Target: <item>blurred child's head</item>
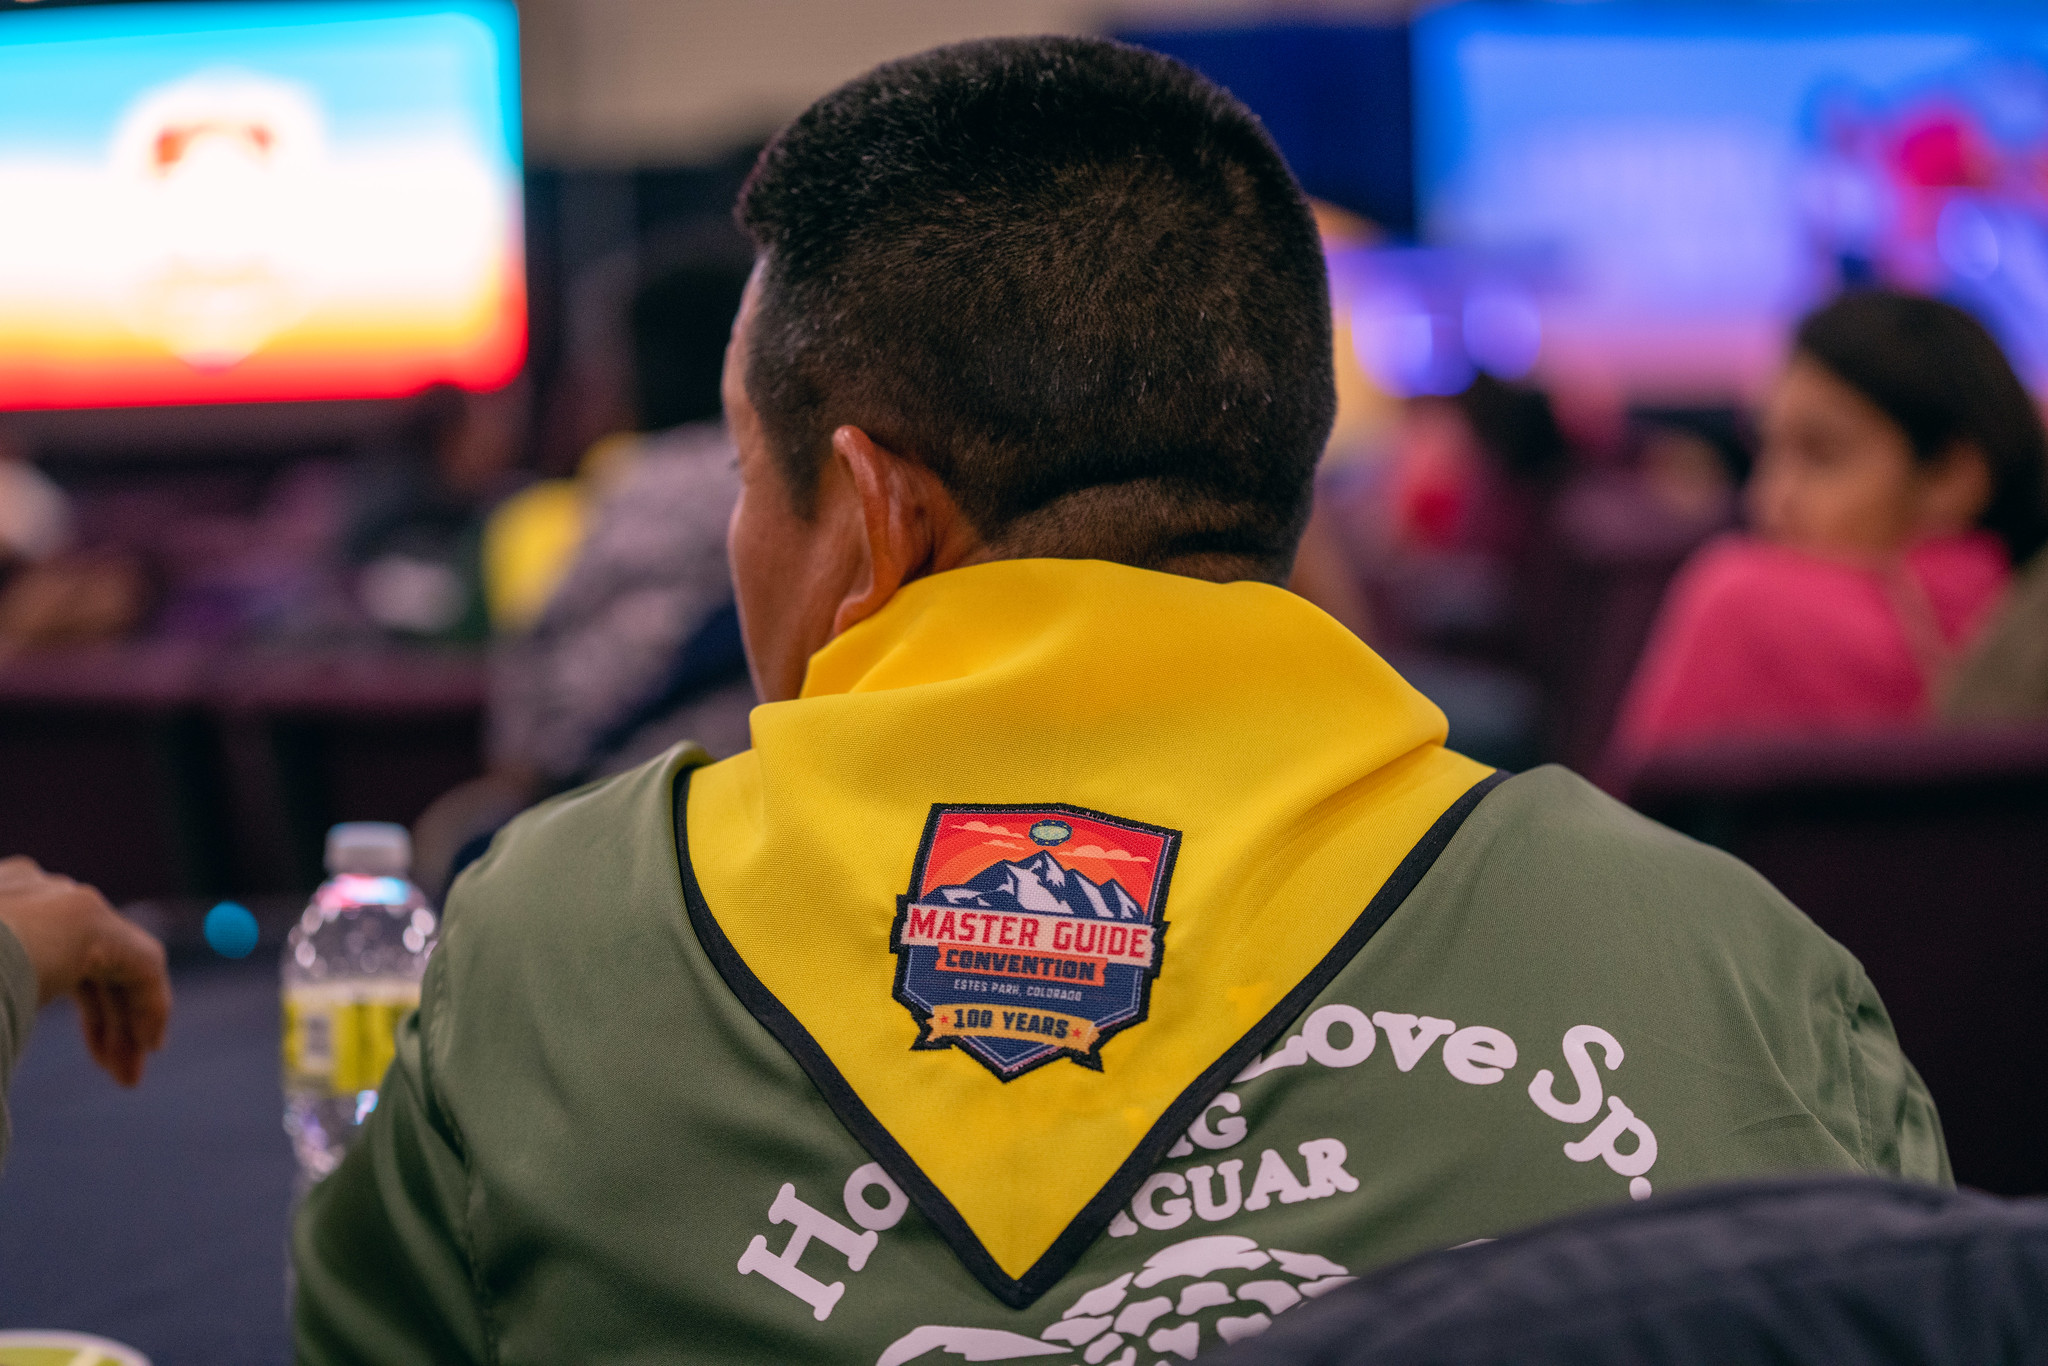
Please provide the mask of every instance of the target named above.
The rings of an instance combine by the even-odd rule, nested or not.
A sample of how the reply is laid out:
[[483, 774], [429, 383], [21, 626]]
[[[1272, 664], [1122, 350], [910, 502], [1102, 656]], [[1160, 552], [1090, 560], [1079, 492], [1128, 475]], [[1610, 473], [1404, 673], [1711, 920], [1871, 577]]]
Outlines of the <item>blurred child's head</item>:
[[1922, 539], [1982, 528], [2000, 536], [2016, 563], [2031, 556], [2048, 538], [2048, 445], [2039, 411], [1991, 335], [1967, 313], [1935, 300], [1880, 290], [1847, 294], [1808, 316], [1797, 330], [1792, 358], [1771, 394], [1763, 420], [1763, 448], [1748, 492], [1755, 530], [1770, 539], [1819, 554], [1863, 560], [1894, 555]]

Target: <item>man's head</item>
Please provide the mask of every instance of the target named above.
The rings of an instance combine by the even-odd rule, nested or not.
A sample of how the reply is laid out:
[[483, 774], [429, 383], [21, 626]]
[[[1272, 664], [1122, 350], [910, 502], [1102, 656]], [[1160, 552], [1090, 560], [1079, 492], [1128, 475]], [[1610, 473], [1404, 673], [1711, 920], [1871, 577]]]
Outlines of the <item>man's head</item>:
[[726, 396], [747, 482], [732, 538], [743, 620], [764, 697], [793, 696], [810, 651], [881, 605], [906, 580], [980, 559], [1037, 556], [1102, 559], [1205, 578], [1284, 580], [1308, 509], [1310, 479], [1335, 411], [1327, 282], [1315, 225], [1297, 186], [1259, 123], [1226, 93], [1171, 59], [1102, 40], [1041, 38], [971, 42], [884, 65], [818, 101], [769, 144], [742, 192], [737, 214], [760, 254], [728, 362]]

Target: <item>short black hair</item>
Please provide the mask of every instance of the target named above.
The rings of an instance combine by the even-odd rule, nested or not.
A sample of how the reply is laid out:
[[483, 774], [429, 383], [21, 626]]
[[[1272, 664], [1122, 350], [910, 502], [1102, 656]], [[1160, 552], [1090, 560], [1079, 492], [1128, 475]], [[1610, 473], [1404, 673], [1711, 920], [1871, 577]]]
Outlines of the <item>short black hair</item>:
[[1105, 559], [1214, 577], [1284, 578], [1306, 517], [1313, 474], [1336, 411], [1329, 295], [1319, 237], [1303, 194], [1259, 121], [1227, 92], [1168, 57], [1103, 39], [998, 38], [945, 47], [883, 65], [817, 101], [769, 142], [742, 190], [736, 214], [763, 258], [745, 381], [799, 510], [809, 515], [833, 426], [850, 423], [934, 471], [984, 538], [1010, 553]]
[[2024, 562], [2048, 542], [2048, 438], [2040, 412], [1995, 339], [1976, 318], [1949, 303], [1902, 292], [1872, 289], [1844, 294], [1805, 318], [1796, 332], [1795, 351], [1814, 360], [1867, 398], [1902, 428], [1917, 461], [1936, 463], [1960, 442], [1976, 446], [1991, 475], [1992, 495], [1978, 525], [2002, 538], [2015, 565]]

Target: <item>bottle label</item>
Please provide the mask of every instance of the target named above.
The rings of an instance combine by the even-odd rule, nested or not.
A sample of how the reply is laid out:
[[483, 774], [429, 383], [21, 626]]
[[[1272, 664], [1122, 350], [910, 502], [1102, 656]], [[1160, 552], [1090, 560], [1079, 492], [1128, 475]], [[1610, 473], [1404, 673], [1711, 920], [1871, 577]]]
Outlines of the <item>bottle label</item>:
[[286, 1090], [347, 1096], [378, 1087], [394, 1055], [396, 1025], [419, 1003], [419, 985], [406, 980], [303, 985], [288, 989], [283, 996], [283, 1053]]

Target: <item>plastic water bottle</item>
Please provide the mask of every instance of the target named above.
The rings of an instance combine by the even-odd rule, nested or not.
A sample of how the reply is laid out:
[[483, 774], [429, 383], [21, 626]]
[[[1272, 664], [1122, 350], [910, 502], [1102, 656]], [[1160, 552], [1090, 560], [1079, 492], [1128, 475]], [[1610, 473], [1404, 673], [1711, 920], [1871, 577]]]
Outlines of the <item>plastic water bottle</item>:
[[303, 1187], [333, 1171], [377, 1103], [378, 1089], [394, 1052], [394, 1029], [419, 1002], [421, 980], [438, 924], [421, 891], [408, 880], [412, 851], [408, 832], [400, 825], [364, 822], [335, 825], [328, 834], [325, 863], [331, 877], [319, 887], [287, 939], [282, 965], [284, 1126], [294, 1146]]

